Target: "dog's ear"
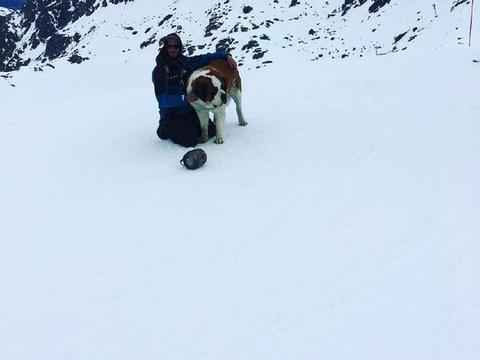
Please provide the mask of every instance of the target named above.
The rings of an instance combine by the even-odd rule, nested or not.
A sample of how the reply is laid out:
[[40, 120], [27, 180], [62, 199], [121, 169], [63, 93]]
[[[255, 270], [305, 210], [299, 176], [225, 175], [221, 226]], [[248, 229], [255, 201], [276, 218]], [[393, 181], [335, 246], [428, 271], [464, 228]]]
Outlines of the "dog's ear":
[[218, 91], [218, 88], [212, 85], [210, 87], [210, 102], [211, 100], [212, 102], [215, 97]]
[[222, 92], [221, 96], [221, 100], [223, 104], [227, 104], [227, 100], [228, 98], [226, 94], [226, 81], [224, 77], [222, 77], [220, 78], [221, 84], [221, 88]]
[[222, 77], [220, 80], [221, 82], [221, 88], [225, 93], [226, 91], [226, 82], [225, 78]]
[[222, 92], [221, 96], [221, 100], [223, 104], [227, 104], [227, 96], [225, 92]]

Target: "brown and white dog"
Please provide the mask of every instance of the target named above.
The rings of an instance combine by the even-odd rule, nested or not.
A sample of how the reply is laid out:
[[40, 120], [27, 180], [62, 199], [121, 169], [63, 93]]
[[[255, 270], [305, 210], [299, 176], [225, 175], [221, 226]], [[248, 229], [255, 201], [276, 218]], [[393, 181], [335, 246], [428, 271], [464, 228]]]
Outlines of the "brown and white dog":
[[188, 81], [187, 88], [187, 93], [193, 93], [199, 98], [191, 103], [199, 116], [202, 132], [201, 139], [202, 143], [208, 141], [208, 131], [209, 113], [213, 111], [216, 128], [216, 136], [214, 141], [217, 145], [223, 143], [225, 116], [225, 110], [228, 97], [231, 97], [235, 102], [239, 125], [243, 126], [247, 125], [242, 112], [241, 100], [242, 90], [241, 80], [237, 69], [232, 69], [226, 60], [222, 59], [214, 59], [208, 65], [193, 72]]

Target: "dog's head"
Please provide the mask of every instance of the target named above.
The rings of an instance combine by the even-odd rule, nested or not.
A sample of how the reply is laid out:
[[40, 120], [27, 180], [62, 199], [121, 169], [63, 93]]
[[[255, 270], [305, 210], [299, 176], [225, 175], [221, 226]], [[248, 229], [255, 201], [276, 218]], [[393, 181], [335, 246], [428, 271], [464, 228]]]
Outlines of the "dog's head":
[[194, 73], [189, 80], [188, 89], [187, 88], [188, 93], [194, 93], [198, 98], [202, 105], [207, 108], [214, 108], [223, 105], [227, 103], [227, 97], [225, 92], [225, 88], [224, 81], [215, 76], [213, 76], [205, 72], [201, 72], [197, 73]]
[[192, 84], [192, 92], [200, 99], [206, 104], [211, 103], [214, 99], [219, 90], [213, 83], [210, 77], [201, 76], [195, 80]]

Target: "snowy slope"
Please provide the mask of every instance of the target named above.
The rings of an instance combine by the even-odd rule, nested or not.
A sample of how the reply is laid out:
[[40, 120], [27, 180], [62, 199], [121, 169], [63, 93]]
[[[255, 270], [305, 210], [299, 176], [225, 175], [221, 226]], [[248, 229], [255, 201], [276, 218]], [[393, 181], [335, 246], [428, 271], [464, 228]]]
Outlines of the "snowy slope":
[[[91, 38], [91, 48], [100, 52], [79, 67], [60, 61], [38, 73], [26, 67], [12, 78], [0, 78], [1, 117], [0, 134], [0, 358], [20, 360], [109, 359], [402, 359], [475, 359], [480, 357], [480, 291], [476, 281], [480, 266], [480, 194], [478, 85], [480, 81], [478, 42], [472, 49], [444, 43], [445, 29], [457, 26], [451, 18], [437, 23], [419, 46], [390, 56], [353, 57], [309, 62], [308, 57], [287, 56], [289, 49], [273, 46], [268, 51], [274, 62], [257, 70], [253, 61], [241, 67], [247, 128], [237, 127], [233, 108], [228, 108], [225, 145], [209, 143], [200, 146], [209, 154], [206, 166], [191, 173], [177, 163], [187, 149], [156, 139], [157, 107], [150, 78], [157, 46], [115, 57], [119, 41], [106, 26]], [[102, 16], [114, 16], [114, 7], [106, 7]]]

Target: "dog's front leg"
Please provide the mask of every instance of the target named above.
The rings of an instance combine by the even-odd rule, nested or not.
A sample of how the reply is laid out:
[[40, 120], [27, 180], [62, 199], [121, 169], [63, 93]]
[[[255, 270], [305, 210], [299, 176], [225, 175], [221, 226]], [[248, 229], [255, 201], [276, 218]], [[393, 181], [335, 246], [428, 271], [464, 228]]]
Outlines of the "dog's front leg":
[[224, 142], [223, 138], [224, 134], [223, 132], [224, 128], [225, 118], [225, 106], [221, 106], [221, 107], [215, 110], [214, 112], [215, 118], [216, 132], [216, 136], [214, 142], [217, 144], [223, 144]]
[[201, 137], [200, 141], [203, 143], [207, 142], [209, 138], [208, 133], [209, 113], [208, 111], [197, 111], [198, 116], [200, 121], [201, 131]]

